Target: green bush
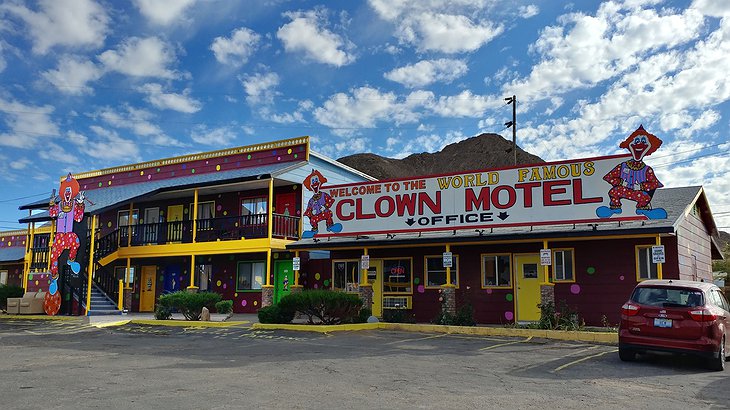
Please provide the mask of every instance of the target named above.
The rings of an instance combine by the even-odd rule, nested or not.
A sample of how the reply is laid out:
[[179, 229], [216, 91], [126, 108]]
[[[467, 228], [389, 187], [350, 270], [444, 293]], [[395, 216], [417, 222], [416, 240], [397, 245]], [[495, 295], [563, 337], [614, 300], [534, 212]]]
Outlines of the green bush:
[[432, 322], [441, 325], [466, 326], [475, 326], [476, 323], [473, 317], [473, 307], [469, 304], [465, 304], [457, 310], [456, 314], [452, 314], [447, 312], [441, 311]]
[[278, 306], [287, 314], [298, 312], [303, 315], [307, 316], [309, 324], [321, 323], [327, 325], [346, 323], [351, 323], [358, 319], [363, 303], [358, 295], [335, 291], [325, 290], [309, 290], [302, 292], [289, 294], [283, 297], [280, 301]]
[[222, 314], [228, 314], [232, 313], [233, 309], [233, 301], [231, 300], [223, 300], [221, 301], [216, 303], [215, 306], [217, 313]]
[[172, 318], [172, 314], [171, 309], [165, 306], [158, 304], [157, 304], [155, 308], [154, 317], [158, 320], [168, 320]]
[[282, 309], [280, 305], [278, 304], [265, 307], [258, 310], [258, 318], [260, 323], [268, 323], [283, 324], [290, 323], [293, 319], [295, 314], [293, 312]]
[[24, 289], [18, 286], [14, 286], [0, 285], [0, 309], [5, 310], [7, 309], [7, 298], [15, 298], [22, 297], [24, 293]]
[[369, 317], [372, 316], [372, 311], [370, 308], [364, 307], [362, 309], [361, 307], [357, 320], [356, 318], [356, 323], [366, 323]]
[[216, 304], [221, 301], [221, 295], [213, 292], [204, 292], [194, 293], [183, 291], [178, 291], [172, 293], [166, 294], [159, 297], [159, 305], [171, 310], [174, 309], [181, 313], [188, 320], [195, 321], [199, 320], [204, 306], [211, 311]]
[[570, 308], [564, 300], [562, 300], [559, 308], [556, 308], [553, 303], [541, 304], [538, 305], [541, 311], [541, 315], [540, 319], [535, 325], [536, 328], [543, 329], [570, 330], [580, 330], [584, 327], [584, 323], [577, 310]]

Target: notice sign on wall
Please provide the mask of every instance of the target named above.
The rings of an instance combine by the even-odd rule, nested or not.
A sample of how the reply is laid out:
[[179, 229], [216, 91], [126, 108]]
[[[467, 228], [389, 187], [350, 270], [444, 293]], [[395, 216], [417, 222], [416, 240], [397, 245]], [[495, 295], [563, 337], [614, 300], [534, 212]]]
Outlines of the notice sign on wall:
[[657, 246], [652, 246], [652, 262], [656, 264], [659, 263], [665, 263], [665, 249], [663, 245], [655, 245]]
[[552, 264], [552, 257], [551, 259], [552, 254], [551, 249], [541, 249], [540, 252], [540, 265], [543, 266], [551, 266]]
[[296, 271], [300, 270], [301, 262], [301, 261], [300, 257], [293, 257], [292, 260], [292, 268], [295, 272]]
[[362, 255], [361, 258], [361, 264], [360, 268], [364, 270], [365, 269], [369, 269], [370, 267], [370, 260], [369, 255]]
[[443, 267], [448, 268], [454, 267], [453, 266], [453, 257], [451, 252], [444, 252], [442, 257]]

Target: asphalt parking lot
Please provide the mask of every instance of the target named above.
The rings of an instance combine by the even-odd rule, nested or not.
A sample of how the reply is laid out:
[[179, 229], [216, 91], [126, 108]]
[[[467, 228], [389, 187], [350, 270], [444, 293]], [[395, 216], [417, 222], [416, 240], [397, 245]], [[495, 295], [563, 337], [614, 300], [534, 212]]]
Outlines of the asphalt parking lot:
[[664, 409], [727, 408], [730, 404], [730, 372], [710, 372], [692, 358], [663, 355], [646, 357], [634, 364], [619, 361], [615, 346], [533, 339], [410, 333], [379, 330], [325, 334], [278, 331], [258, 331], [244, 326], [233, 328], [197, 328], [130, 325], [100, 329], [79, 321], [0, 320], [0, 371], [3, 381], [1, 407], [11, 409], [70, 408], [154, 408], [158, 409], [219, 408], [557, 408], [660, 408]]

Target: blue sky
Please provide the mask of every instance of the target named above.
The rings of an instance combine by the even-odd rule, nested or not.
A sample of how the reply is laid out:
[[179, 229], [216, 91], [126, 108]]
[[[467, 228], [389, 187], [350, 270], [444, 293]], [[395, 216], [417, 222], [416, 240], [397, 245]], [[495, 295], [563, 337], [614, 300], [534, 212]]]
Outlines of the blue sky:
[[0, 229], [18, 228], [19, 204], [48, 196], [64, 172], [89, 170], [147, 160], [306, 135], [313, 137], [313, 149], [334, 158], [363, 151], [398, 158], [414, 153], [438, 151], [446, 145], [487, 131], [511, 136], [503, 125], [512, 115], [502, 98], [515, 94], [518, 100], [518, 145], [549, 161], [619, 153], [618, 143], [641, 124], [665, 141], [661, 149], [646, 159], [666, 186], [705, 185], [718, 225], [730, 232], [730, 75], [730, 2], [710, 0], [678, 1], [645, 0], [560, 2], [545, 0], [421, 0], [319, 1], [139, 0], [125, 1], [76, 0], [4, 1], [0, 6], [0, 181], [5, 188], [0, 203]]

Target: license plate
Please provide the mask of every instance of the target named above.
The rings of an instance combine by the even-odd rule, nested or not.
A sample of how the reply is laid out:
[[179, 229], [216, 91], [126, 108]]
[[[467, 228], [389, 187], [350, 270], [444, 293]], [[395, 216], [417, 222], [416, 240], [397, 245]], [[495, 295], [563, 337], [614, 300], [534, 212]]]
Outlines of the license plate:
[[655, 327], [664, 328], [671, 328], [672, 326], [672, 320], [670, 319], [656, 318], [654, 320], [654, 325]]

